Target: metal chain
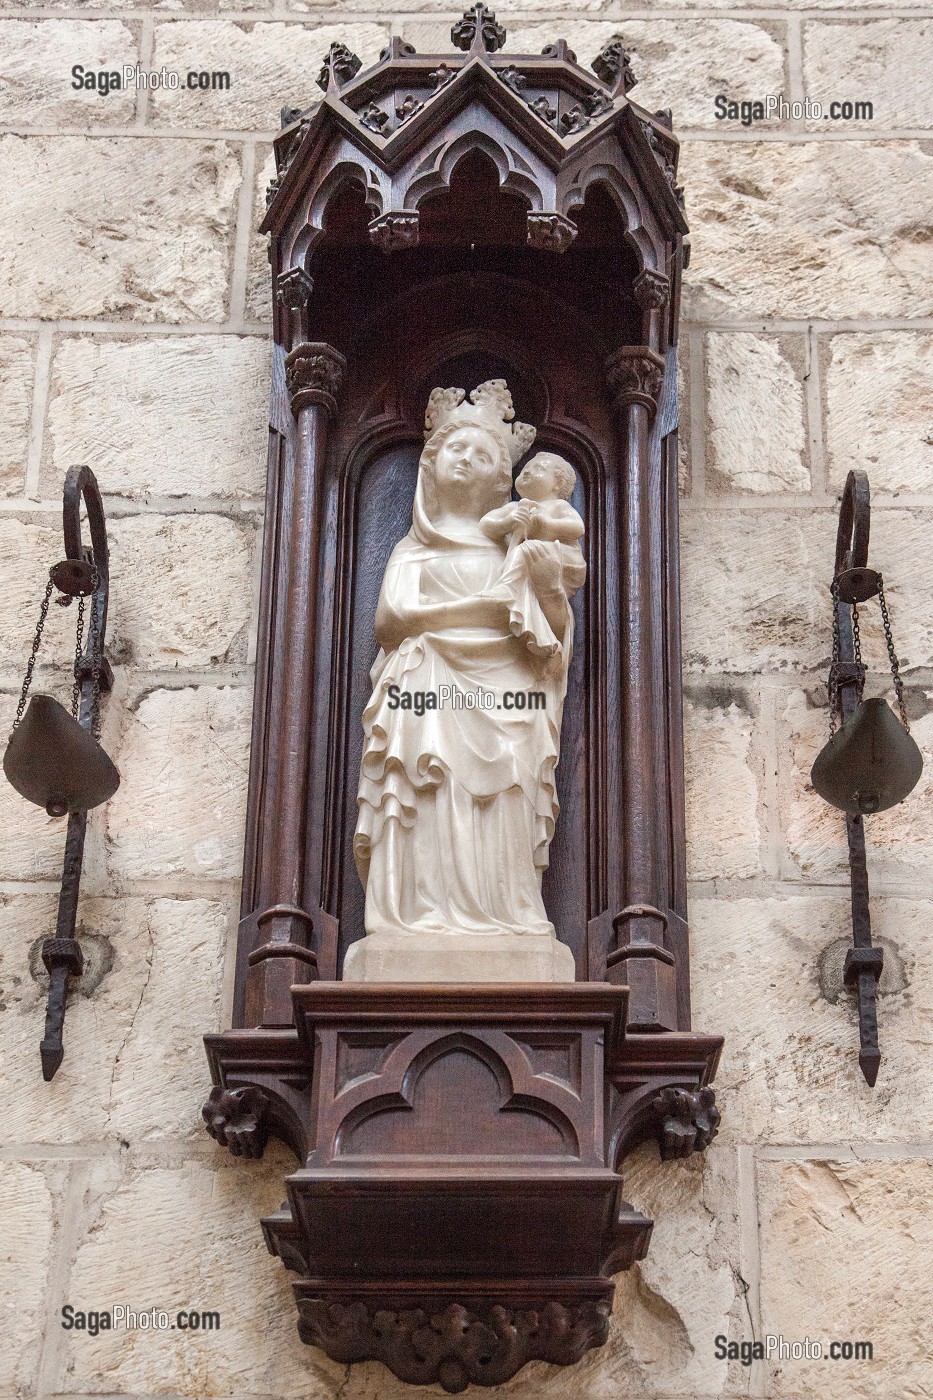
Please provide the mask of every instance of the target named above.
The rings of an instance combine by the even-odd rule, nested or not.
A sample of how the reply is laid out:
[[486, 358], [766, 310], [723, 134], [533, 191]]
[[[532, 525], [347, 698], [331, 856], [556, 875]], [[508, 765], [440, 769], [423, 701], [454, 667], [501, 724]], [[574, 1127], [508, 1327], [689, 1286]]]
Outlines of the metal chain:
[[835, 579], [831, 585], [832, 607], [832, 652], [828, 683], [830, 715], [829, 726], [830, 738], [836, 733], [841, 705], [838, 678], [838, 670], [840, 662], [840, 637], [838, 607], [838, 586]]
[[903, 683], [899, 670], [899, 663], [894, 647], [892, 630], [884, 592], [883, 580], [879, 575], [879, 600], [886, 642], [893, 682], [902, 724], [905, 730], [909, 733], [910, 729], [907, 717], [904, 696]]
[[74, 678], [72, 690], [72, 717], [79, 722], [80, 692], [80, 668], [83, 652], [83, 643], [85, 612], [85, 599], [82, 595], [79, 599], [76, 629], [76, 639], [74, 673]]
[[857, 702], [862, 703], [866, 673], [862, 664], [860, 638], [858, 603], [853, 601], [851, 608], [854, 660], [857, 667]]
[[48, 612], [53, 586], [51, 579], [47, 583], [44, 597], [40, 607], [40, 611], [30, 656], [27, 663], [24, 680], [11, 732], [15, 732], [23, 716], [33, 676], [34, 668]]
[[91, 655], [92, 673], [91, 731], [93, 738], [99, 742], [101, 725], [100, 708], [101, 686], [100, 680], [101, 666], [101, 648], [99, 643], [100, 631], [100, 614], [98, 592], [97, 592], [100, 580], [97, 567], [93, 565], [92, 588], [91, 626], [89, 640], [89, 648]]

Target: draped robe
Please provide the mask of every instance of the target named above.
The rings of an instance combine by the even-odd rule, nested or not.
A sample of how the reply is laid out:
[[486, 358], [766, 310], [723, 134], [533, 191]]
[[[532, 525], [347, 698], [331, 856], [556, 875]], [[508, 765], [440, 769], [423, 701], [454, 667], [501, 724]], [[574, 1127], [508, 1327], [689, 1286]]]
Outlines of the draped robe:
[[[381, 650], [371, 671], [373, 690], [363, 716], [364, 740], [353, 854], [366, 891], [365, 933], [555, 934], [542, 903], [541, 881], [558, 812], [555, 775], [572, 637], [572, 615], [568, 605], [561, 654], [546, 667], [508, 627], [439, 627], [405, 639], [393, 650]], [[425, 511], [423, 472], [419, 474], [412, 529], [393, 550], [381, 585], [380, 611], [396, 618], [417, 599], [421, 604], [436, 604], [474, 596], [494, 587], [502, 572], [505, 550], [475, 527], [441, 532]], [[494, 694], [494, 707], [415, 709], [392, 708], [390, 686], [403, 692], [484, 691]], [[545, 694], [544, 708], [505, 708], [504, 692]]]

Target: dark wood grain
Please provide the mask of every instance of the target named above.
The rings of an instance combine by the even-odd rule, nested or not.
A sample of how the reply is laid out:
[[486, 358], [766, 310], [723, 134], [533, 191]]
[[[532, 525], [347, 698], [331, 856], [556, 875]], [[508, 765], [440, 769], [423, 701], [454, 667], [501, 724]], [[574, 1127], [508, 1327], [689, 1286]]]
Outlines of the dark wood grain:
[[[275, 352], [251, 769], [233, 1030], [206, 1038], [214, 1086], [203, 1113], [213, 1138], [239, 1156], [259, 1156], [270, 1134], [283, 1138], [299, 1156], [283, 1205], [262, 1222], [268, 1246], [295, 1273], [300, 1336], [342, 1362], [378, 1357], [402, 1379], [456, 1390], [505, 1382], [531, 1358], [569, 1365], [607, 1337], [613, 1273], [645, 1255], [652, 1223], [623, 1201], [619, 1168], [628, 1151], [650, 1139], [667, 1158], [705, 1149], [719, 1125], [711, 1088], [722, 1040], [689, 1031], [678, 562], [676, 346], [685, 228], [670, 121], [625, 99], [632, 78], [618, 45], [608, 45], [592, 77], [560, 43], [535, 56], [501, 53], [499, 26], [481, 9], [455, 28], [463, 51], [420, 57], [398, 38], [367, 72], [338, 44], [327, 57], [323, 103], [285, 113], [267, 219], [275, 300]], [[339, 981], [345, 950], [363, 934], [364, 893], [352, 857], [364, 707], [369, 697], [376, 603], [389, 552], [409, 528], [427, 397], [434, 386], [473, 387], [489, 377], [508, 380], [518, 418], [537, 426], [537, 446], [569, 458], [579, 478], [573, 501], [586, 523], [587, 583], [574, 599], [575, 634], [557, 775], [560, 812], [542, 892], [550, 919], [576, 959], [576, 985], [369, 985]]]

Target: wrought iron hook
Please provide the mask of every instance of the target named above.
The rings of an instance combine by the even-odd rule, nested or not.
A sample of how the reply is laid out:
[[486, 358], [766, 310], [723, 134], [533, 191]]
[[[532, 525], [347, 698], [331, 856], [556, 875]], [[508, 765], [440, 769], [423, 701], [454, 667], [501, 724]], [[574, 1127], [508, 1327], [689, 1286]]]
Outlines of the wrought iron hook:
[[[66, 559], [53, 570], [55, 585], [64, 593], [77, 596], [86, 591], [87, 569], [92, 571], [91, 621], [86, 650], [75, 662], [75, 679], [80, 689], [79, 724], [93, 733], [98, 724], [98, 693], [112, 689], [112, 670], [103, 653], [109, 596], [109, 554], [104, 509], [96, 477], [88, 466], [73, 467], [66, 476], [63, 494], [63, 529]], [[64, 1057], [63, 1032], [68, 978], [82, 976], [83, 956], [75, 931], [87, 820], [86, 810], [69, 815], [55, 936], [44, 941], [41, 955], [50, 977], [44, 1036], [40, 1048], [43, 1079], [51, 1082]], [[81, 501], [86, 505], [91, 542], [90, 548], [82, 540]]]

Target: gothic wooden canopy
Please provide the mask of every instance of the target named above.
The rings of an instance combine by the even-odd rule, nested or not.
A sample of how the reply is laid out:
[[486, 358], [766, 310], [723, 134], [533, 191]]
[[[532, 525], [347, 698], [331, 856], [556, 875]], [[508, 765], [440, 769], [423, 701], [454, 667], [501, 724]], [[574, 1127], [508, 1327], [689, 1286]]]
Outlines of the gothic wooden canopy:
[[[282, 1208], [263, 1222], [269, 1248], [296, 1274], [301, 1337], [342, 1361], [379, 1358], [403, 1379], [456, 1389], [505, 1381], [531, 1358], [569, 1364], [608, 1336], [613, 1273], [644, 1256], [652, 1224], [623, 1199], [620, 1166], [634, 1145], [653, 1138], [666, 1158], [706, 1148], [719, 1122], [710, 1087], [722, 1040], [691, 1031], [684, 828], [678, 569], [676, 336], [686, 230], [670, 113], [647, 113], [629, 99], [635, 79], [620, 38], [608, 44], [587, 72], [562, 40], [533, 55], [503, 54], [504, 29], [480, 3], [452, 28], [455, 52], [425, 57], [396, 37], [369, 71], [342, 45], [333, 45], [318, 79], [324, 97], [308, 108], [285, 108], [265, 223], [276, 296], [268, 471], [250, 785], [232, 1030], [205, 1037], [215, 1086], [203, 1112], [211, 1134], [238, 1155], [259, 1156], [272, 1132], [299, 1155]], [[542, 891], [548, 917], [576, 960], [575, 984], [359, 984], [340, 981], [345, 950], [364, 933], [362, 892], [351, 851], [377, 592], [391, 548], [408, 528], [429, 389], [506, 378], [520, 419], [538, 425], [537, 446], [568, 458], [579, 480], [573, 501], [586, 522], [587, 583], [574, 598], [574, 654], [566, 695], [557, 786], [561, 810]]]

